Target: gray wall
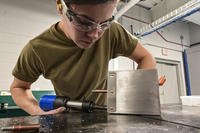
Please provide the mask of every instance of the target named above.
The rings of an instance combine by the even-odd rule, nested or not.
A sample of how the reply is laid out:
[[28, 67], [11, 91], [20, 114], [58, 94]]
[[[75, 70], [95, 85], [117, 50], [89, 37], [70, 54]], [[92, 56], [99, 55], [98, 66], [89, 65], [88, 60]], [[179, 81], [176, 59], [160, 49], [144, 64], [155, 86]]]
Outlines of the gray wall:
[[[51, 25], [59, 20], [59, 16], [56, 10], [55, 1], [51, 0], [0, 0], [0, 47], [1, 45], [0, 54], [0, 90], [8, 90], [10, 86], [10, 84], [13, 78], [11, 74], [11, 72], [15, 64], [19, 54], [21, 50], [24, 46], [29, 40], [30, 39], [39, 34]], [[34, 88], [37, 88], [52, 89], [51, 85], [48, 81], [41, 79], [41, 82], [34, 84]]]
[[196, 43], [200, 43], [200, 26], [195, 24], [191, 24], [190, 27], [190, 43], [192, 44]]

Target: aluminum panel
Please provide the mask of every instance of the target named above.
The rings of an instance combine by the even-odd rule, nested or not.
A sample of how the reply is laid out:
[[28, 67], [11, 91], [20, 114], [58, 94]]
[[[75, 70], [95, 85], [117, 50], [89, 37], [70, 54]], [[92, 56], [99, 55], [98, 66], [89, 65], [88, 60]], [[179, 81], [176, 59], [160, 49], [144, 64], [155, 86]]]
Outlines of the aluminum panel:
[[107, 97], [108, 111], [109, 113], [130, 114], [135, 114], [156, 115], [160, 115], [160, 109], [159, 92], [158, 77], [157, 70], [155, 69], [138, 69], [140, 70], [130, 71], [119, 71], [111, 72], [109, 73], [108, 82], [108, 90], [112, 90], [113, 91], [108, 91]]

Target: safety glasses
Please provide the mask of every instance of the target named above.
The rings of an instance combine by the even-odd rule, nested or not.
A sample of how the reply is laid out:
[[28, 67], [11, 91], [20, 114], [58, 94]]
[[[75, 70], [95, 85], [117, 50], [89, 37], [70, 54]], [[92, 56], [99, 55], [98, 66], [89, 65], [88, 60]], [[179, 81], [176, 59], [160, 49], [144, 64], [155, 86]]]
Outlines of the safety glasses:
[[63, 0], [62, 1], [62, 3], [64, 7], [64, 12], [65, 10], [66, 15], [75, 28], [80, 31], [86, 32], [91, 31], [97, 29], [100, 31], [104, 31], [109, 28], [114, 19], [114, 16], [113, 16], [110, 18], [100, 23], [97, 23], [87, 17], [88, 16], [78, 14], [69, 9], [68, 9]]
[[97, 23], [91, 20], [85, 16], [77, 14], [70, 10], [67, 10], [66, 14], [70, 21], [78, 30], [86, 32], [96, 29], [101, 30], [99, 31], [104, 31], [109, 28], [114, 19], [114, 16], [113, 16], [107, 20], [103, 22], [99, 23]]

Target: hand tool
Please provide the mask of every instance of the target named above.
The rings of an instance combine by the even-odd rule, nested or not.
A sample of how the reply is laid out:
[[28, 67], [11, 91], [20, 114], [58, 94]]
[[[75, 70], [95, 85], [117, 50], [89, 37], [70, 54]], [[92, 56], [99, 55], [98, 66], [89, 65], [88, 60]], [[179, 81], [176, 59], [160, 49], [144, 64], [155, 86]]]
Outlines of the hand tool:
[[78, 101], [71, 101], [69, 97], [65, 96], [48, 95], [45, 95], [41, 97], [39, 103], [40, 108], [44, 110], [45, 111], [47, 111], [55, 109], [61, 107], [65, 107], [67, 110], [74, 109], [82, 110], [84, 112], [92, 112], [94, 110], [107, 110], [107, 107], [105, 106], [96, 105], [94, 102], [90, 101], [86, 101], [82, 102]]

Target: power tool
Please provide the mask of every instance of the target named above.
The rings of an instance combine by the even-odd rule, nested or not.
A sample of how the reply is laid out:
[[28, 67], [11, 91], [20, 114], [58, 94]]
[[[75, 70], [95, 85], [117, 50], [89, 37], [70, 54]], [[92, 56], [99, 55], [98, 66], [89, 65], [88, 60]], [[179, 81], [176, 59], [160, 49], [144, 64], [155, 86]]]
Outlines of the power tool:
[[84, 112], [92, 112], [94, 110], [107, 110], [107, 107], [105, 106], [96, 105], [93, 101], [86, 101], [82, 102], [78, 101], [71, 101], [69, 97], [65, 96], [48, 95], [45, 95], [40, 98], [39, 105], [42, 110], [47, 111], [55, 109], [60, 107], [64, 107], [69, 111], [70, 109], [81, 110]]

